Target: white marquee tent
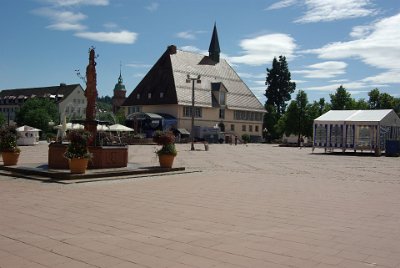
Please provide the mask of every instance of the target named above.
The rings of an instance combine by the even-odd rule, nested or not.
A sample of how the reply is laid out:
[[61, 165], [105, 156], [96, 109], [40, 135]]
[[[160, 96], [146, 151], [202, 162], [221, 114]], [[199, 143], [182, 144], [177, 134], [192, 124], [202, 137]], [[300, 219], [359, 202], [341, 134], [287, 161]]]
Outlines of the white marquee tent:
[[20, 127], [19, 127], [16, 129], [19, 133], [20, 137], [17, 140], [17, 144], [20, 145], [35, 145], [39, 143], [39, 131], [41, 131], [42, 130], [38, 129], [25, 125]]
[[396, 113], [390, 109], [384, 110], [332, 110], [322, 115], [314, 120], [313, 129], [314, 136], [313, 139], [313, 149], [318, 148], [331, 149], [340, 148], [343, 152], [347, 149], [352, 150], [370, 150], [380, 154], [381, 151], [385, 150], [385, 146], [386, 140], [400, 140], [400, 119]]

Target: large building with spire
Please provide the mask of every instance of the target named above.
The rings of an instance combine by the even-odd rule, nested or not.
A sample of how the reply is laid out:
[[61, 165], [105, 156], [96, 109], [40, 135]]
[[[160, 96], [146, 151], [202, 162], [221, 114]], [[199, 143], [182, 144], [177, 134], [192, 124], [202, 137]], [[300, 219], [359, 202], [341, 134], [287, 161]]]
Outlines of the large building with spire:
[[[261, 103], [225, 59], [220, 58], [220, 48], [216, 24], [214, 27], [208, 56], [191, 52], [181, 51], [171, 44], [125, 101], [123, 106], [128, 119], [147, 117], [150, 127], [160, 128], [156, 123], [160, 118], [164, 118], [163, 129], [172, 128], [190, 132], [192, 114], [194, 111], [194, 126], [198, 129], [206, 129], [218, 128], [226, 135], [233, 135], [241, 137], [242, 134], [247, 134], [254, 140], [261, 140], [263, 117], [265, 110]], [[202, 82], [198, 81], [194, 84], [194, 109], [192, 109], [192, 83], [189, 77], [198, 77]], [[195, 132], [195, 136], [199, 134]]]

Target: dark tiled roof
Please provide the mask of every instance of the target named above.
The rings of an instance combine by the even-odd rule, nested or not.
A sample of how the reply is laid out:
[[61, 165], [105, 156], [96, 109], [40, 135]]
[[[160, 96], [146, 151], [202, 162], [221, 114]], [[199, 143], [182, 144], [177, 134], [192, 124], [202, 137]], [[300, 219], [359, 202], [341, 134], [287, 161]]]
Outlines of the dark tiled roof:
[[12, 89], [5, 89], [0, 91], [0, 98], [22, 98], [29, 97], [27, 98], [34, 97], [47, 97], [51, 95], [61, 95], [65, 98], [66, 97], [71, 93], [78, 87], [81, 87], [80, 84], [73, 84], [69, 85], [63, 84], [61, 84], [57, 86], [45, 87], [32, 88]]
[[[264, 107], [247, 86], [228, 63], [222, 58], [218, 64], [209, 60], [207, 56], [199, 54], [177, 50], [176, 53], [170, 53], [170, 48], [166, 51], [130, 95], [122, 106], [168, 104], [191, 105], [191, 98], [192, 84], [186, 82], [187, 75], [201, 75], [201, 84], [195, 83], [195, 106], [213, 107], [212, 92], [212, 85], [215, 83], [222, 83], [227, 90], [226, 105], [228, 109], [247, 110], [265, 112]], [[160, 92], [165, 92], [163, 99], [158, 98]], [[148, 100], [148, 93], [152, 93], [152, 98]], [[139, 92], [140, 100], [136, 97]]]

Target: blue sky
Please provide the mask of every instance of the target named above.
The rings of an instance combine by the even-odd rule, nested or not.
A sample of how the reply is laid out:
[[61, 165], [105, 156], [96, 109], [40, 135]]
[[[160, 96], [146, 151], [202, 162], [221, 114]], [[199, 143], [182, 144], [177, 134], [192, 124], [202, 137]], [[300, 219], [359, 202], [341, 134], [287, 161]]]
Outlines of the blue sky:
[[67, 84], [78, 83], [84, 84], [76, 74], [75, 70], [80, 69], [84, 75], [88, 59], [88, 49], [93, 45], [99, 55], [97, 60], [98, 90], [100, 96], [111, 95], [118, 78], [121, 64], [123, 78], [129, 95], [136, 86], [169, 45], [174, 44], [179, 49], [207, 54], [214, 21], [217, 25], [222, 56], [230, 63], [257, 97], [264, 103], [266, 67], [270, 69], [273, 58], [282, 55], [286, 56], [293, 79], [297, 84], [297, 90], [306, 90], [310, 101], [325, 97], [328, 101], [330, 95], [342, 84], [356, 98], [368, 98], [367, 93], [374, 88], [400, 98], [400, 0], [285, 0], [281, 1], [243, 0], [20, 0], [3, 0], [0, 12], [0, 89], [48, 86], [57, 85], [62, 82]]

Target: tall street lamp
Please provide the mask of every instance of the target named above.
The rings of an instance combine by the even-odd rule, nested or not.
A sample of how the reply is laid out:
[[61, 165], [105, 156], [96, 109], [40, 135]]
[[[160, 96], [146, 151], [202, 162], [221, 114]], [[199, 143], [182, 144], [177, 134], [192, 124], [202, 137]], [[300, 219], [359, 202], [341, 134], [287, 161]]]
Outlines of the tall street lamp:
[[200, 77], [201, 79], [201, 75], [193, 76], [192, 76], [189, 74], [187, 74], [186, 84], [187, 83], [192, 83], [192, 98], [191, 117], [191, 150], [193, 151], [195, 150], [194, 145], [194, 118], [195, 114], [194, 107], [195, 99], [194, 88], [195, 80], [199, 85], [201, 82]]

